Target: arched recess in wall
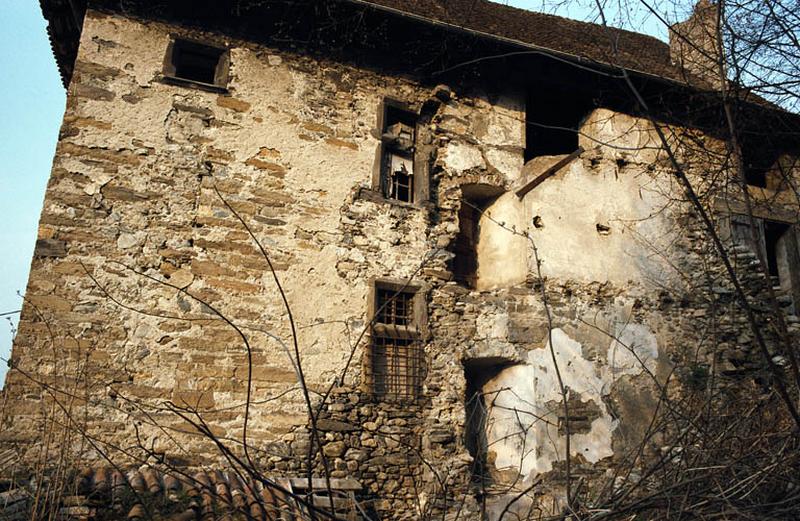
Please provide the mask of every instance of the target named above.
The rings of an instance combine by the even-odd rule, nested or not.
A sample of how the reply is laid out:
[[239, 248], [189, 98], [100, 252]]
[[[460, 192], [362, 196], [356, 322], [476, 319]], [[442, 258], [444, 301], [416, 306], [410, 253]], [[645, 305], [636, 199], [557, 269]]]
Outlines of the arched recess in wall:
[[525, 227], [524, 209], [517, 197], [498, 186], [480, 183], [461, 185], [462, 203], [458, 213], [459, 223], [459, 231], [451, 248], [455, 256], [451, 262], [451, 269], [456, 281], [471, 289], [483, 290], [510, 286], [524, 281], [527, 274], [527, 243], [523, 237], [514, 234], [511, 230], [524, 231]]
[[455, 255], [452, 261], [452, 270], [456, 281], [465, 286], [473, 289], [477, 288], [478, 276], [478, 249], [481, 213], [505, 191], [500, 187], [487, 184], [468, 184], [461, 186], [461, 205], [458, 213], [459, 231], [451, 250]]

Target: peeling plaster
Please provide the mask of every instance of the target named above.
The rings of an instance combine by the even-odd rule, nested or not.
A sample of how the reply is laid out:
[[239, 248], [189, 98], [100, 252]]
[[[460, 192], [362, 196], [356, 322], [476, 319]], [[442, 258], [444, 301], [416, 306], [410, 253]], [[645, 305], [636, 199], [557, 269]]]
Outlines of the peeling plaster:
[[636, 375], [642, 373], [643, 367], [652, 372], [656, 369], [658, 354], [658, 349], [656, 337], [646, 326], [639, 324], [627, 324], [618, 329], [608, 349], [606, 361], [608, 365], [605, 369], [608, 373], [605, 379], [610, 380], [626, 375]]
[[[558, 433], [558, 417], [563, 403], [548, 341], [546, 347], [528, 352], [526, 363], [506, 368], [488, 382], [483, 389], [488, 410], [487, 437], [490, 453], [494, 453], [494, 465], [499, 471], [519, 469], [526, 481], [530, 481], [538, 475], [552, 470], [555, 462], [563, 459], [566, 448], [566, 438]], [[658, 354], [656, 338], [645, 325], [629, 324], [618, 329], [618, 338], [609, 347], [608, 354], [610, 369], [584, 357], [582, 344], [571, 338], [561, 329], [553, 329], [550, 336], [563, 382], [572, 396], [577, 395], [581, 402], [593, 401], [601, 412], [600, 418], [593, 419], [589, 433], [575, 433], [571, 435], [571, 456], [580, 455], [592, 464], [612, 456], [612, 435], [619, 423], [612, 418], [603, 400], [619, 376], [640, 374], [643, 370], [636, 356], [649, 368], [654, 365]], [[634, 354], [622, 345], [633, 348]], [[554, 402], [558, 407], [548, 409]]]

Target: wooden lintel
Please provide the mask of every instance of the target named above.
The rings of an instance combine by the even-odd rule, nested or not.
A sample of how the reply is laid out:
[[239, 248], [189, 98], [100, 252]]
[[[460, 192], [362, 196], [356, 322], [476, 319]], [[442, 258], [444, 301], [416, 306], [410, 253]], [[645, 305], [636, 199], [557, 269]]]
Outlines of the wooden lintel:
[[575, 151], [555, 163], [539, 174], [534, 176], [526, 176], [517, 183], [513, 189], [519, 199], [521, 199], [530, 191], [546, 179], [558, 172], [558, 171], [578, 157], [585, 151], [580, 145]]

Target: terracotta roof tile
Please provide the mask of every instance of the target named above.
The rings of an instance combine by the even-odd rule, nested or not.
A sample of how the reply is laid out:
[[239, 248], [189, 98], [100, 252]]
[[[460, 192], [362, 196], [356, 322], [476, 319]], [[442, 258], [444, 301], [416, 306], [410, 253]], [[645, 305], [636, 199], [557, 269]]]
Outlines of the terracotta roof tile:
[[[236, 473], [217, 470], [195, 472], [191, 474], [180, 471], [165, 472], [151, 467], [143, 467], [124, 472], [110, 467], [96, 466], [76, 472], [61, 501], [63, 518], [72, 519], [68, 513], [76, 509], [82, 512], [87, 508], [108, 514], [120, 515], [130, 520], [147, 519], [154, 509], [172, 521], [185, 521], [197, 519], [220, 521], [242, 518], [243, 514], [259, 520], [302, 519], [305, 506], [284, 491], [304, 497], [308, 482], [304, 479], [274, 479], [275, 487], [269, 487], [248, 477], [245, 481]], [[354, 492], [361, 489], [361, 485], [353, 479], [331, 479], [331, 486], [336, 497], [348, 498], [350, 509], [356, 510]], [[21, 487], [14, 503], [15, 512], [20, 510], [19, 505], [26, 500], [28, 487]], [[0, 502], [0, 519], [6, 519], [6, 507]], [[325, 480], [314, 479], [314, 487], [319, 487]], [[319, 488], [315, 488], [314, 494], [325, 493]], [[325, 503], [319, 508], [326, 509]]]

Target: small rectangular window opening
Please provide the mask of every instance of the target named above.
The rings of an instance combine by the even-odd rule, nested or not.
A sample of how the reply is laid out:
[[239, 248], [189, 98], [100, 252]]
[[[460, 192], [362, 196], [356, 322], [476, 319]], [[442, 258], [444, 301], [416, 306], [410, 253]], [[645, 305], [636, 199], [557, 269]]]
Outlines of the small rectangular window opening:
[[170, 78], [220, 87], [225, 87], [227, 80], [227, 49], [182, 39], [176, 38], [171, 44], [165, 64], [165, 75]]
[[560, 89], [544, 87], [531, 90], [528, 94], [526, 102], [526, 145], [524, 156], [526, 162], [536, 157], [543, 156], [570, 154], [579, 147], [578, 131], [583, 120], [595, 107], [594, 100], [587, 94], [580, 92], [567, 92]]
[[792, 274], [796, 268], [797, 263], [796, 256], [792, 253], [796, 247], [793, 238], [791, 225], [785, 223], [758, 218], [752, 218], [755, 226], [754, 234], [749, 217], [742, 215], [731, 215], [731, 234], [734, 244], [753, 249], [753, 234], [755, 237], [755, 247], [762, 252], [773, 288], [788, 291], [792, 286]]
[[381, 187], [384, 197], [407, 203], [413, 203], [415, 199], [415, 185], [414, 158], [416, 134], [416, 114], [387, 102], [384, 107], [383, 126], [381, 135], [382, 145]]
[[415, 317], [415, 302], [418, 294], [412, 290], [399, 290], [389, 285], [384, 286], [378, 283], [375, 289], [375, 320], [372, 330], [368, 368], [372, 391], [375, 396], [384, 400], [414, 400], [418, 396], [422, 378], [422, 357], [419, 336], [418, 321]]

